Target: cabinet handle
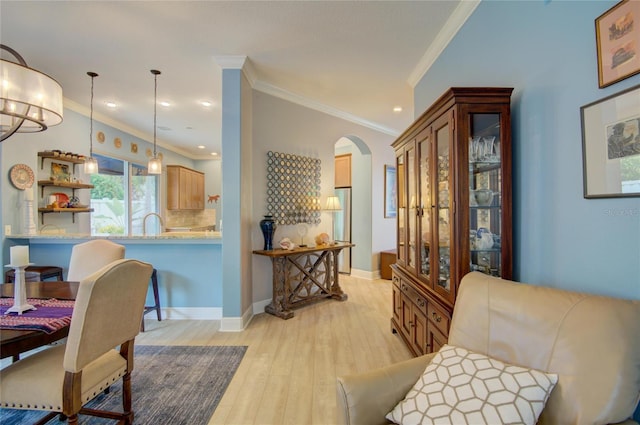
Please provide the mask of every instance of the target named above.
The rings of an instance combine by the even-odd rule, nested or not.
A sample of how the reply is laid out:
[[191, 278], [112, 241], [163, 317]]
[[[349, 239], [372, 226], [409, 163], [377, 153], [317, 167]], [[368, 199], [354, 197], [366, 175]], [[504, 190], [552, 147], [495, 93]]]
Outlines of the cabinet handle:
[[417, 304], [421, 307], [424, 307], [425, 305], [425, 304], [424, 300], [423, 300], [419, 298], [416, 299]]
[[442, 318], [443, 317], [439, 316], [434, 312], [433, 311], [432, 316], [437, 323], [441, 322]]
[[415, 328], [415, 324], [411, 321], [410, 320], [409, 325], [411, 328]]

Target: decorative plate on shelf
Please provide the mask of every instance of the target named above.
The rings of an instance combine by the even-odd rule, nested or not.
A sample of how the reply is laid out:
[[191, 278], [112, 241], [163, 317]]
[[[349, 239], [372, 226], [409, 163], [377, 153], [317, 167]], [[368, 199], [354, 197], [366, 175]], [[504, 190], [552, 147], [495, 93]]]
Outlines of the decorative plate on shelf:
[[59, 206], [62, 208], [66, 207], [67, 206], [69, 202], [69, 198], [67, 194], [60, 192], [54, 192], [56, 193], [51, 193], [51, 195], [56, 196], [56, 200]]
[[31, 168], [25, 164], [16, 164], [11, 168], [10, 173], [10, 179], [12, 183], [17, 189], [24, 190], [27, 188], [31, 188], [34, 182], [34, 174]]
[[96, 138], [99, 143], [104, 143], [105, 141], [105, 135], [102, 131], [98, 131], [96, 135]]

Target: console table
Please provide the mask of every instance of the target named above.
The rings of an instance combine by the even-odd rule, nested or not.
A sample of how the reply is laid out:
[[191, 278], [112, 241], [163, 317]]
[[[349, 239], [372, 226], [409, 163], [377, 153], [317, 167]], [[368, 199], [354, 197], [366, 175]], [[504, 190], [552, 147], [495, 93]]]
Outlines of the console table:
[[254, 250], [254, 254], [266, 256], [271, 258], [273, 271], [273, 291], [272, 302], [264, 308], [266, 312], [284, 319], [289, 319], [295, 315], [292, 310], [322, 299], [330, 298], [345, 302], [347, 296], [339, 286], [338, 271], [338, 255], [342, 249], [356, 246], [349, 243], [337, 243], [332, 245], [326, 245], [298, 248], [291, 250], [278, 249], [270, 250]]

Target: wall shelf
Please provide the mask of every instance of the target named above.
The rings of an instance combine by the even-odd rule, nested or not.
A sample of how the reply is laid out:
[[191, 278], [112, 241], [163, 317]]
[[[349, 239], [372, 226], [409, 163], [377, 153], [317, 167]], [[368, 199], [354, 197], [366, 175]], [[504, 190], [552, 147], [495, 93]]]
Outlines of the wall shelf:
[[[76, 190], [81, 189], [93, 189], [95, 185], [69, 181], [47, 179], [45, 180], [38, 180], [37, 184], [40, 189], [40, 197], [44, 199], [45, 195], [45, 187], [71, 189], [73, 198], [76, 194]], [[40, 159], [41, 169], [44, 170], [44, 160], [50, 160], [64, 162], [73, 164], [74, 170], [76, 164], [82, 164], [86, 161], [84, 156], [74, 158], [69, 154], [65, 154], [50, 152], [38, 152], [37, 154]], [[42, 225], [44, 225], [44, 215], [50, 213], [72, 213], [72, 222], [75, 223], [75, 213], [89, 213], [95, 211], [91, 208], [86, 207], [82, 208], [62, 208], [45, 207], [37, 209], [40, 216]]]
[[75, 223], [75, 213], [89, 213], [95, 210], [92, 208], [39, 208], [38, 211], [41, 215], [41, 224], [44, 225], [44, 214], [51, 213], [72, 213], [72, 222]]

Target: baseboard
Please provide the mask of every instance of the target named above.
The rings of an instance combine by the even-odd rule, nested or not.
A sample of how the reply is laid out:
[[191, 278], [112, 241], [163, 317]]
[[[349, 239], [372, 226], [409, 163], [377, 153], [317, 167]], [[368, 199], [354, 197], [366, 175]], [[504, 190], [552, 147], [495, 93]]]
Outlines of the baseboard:
[[[216, 307], [206, 307], [202, 308], [194, 307], [185, 307], [181, 308], [175, 307], [170, 308], [162, 308], [161, 310], [163, 319], [172, 320], [211, 320], [220, 321], [220, 332], [239, 332], [244, 330], [253, 318], [253, 308], [249, 307], [241, 317], [222, 317], [222, 308]], [[146, 318], [152, 319], [155, 315], [151, 312]]]
[[[172, 307], [170, 308], [161, 308], [162, 317], [171, 320], [222, 320], [222, 308], [216, 307]], [[145, 317], [152, 318], [155, 314], [152, 312]]]
[[255, 314], [264, 313], [265, 311], [265, 307], [271, 303], [273, 299], [267, 299], [265, 300], [259, 301], [254, 303], [253, 306], [253, 310]]
[[244, 313], [241, 317], [222, 317], [219, 332], [242, 332], [249, 324], [253, 317], [253, 309], [251, 305]]
[[356, 269], [352, 268], [350, 276], [354, 277], [369, 280], [374, 280], [379, 279], [381, 278], [380, 271], [381, 270], [369, 271]]

